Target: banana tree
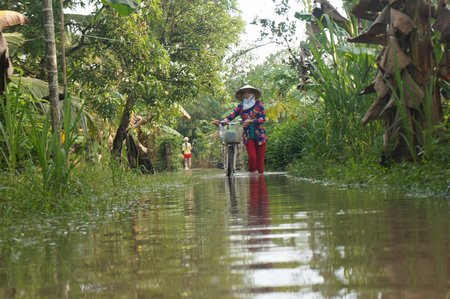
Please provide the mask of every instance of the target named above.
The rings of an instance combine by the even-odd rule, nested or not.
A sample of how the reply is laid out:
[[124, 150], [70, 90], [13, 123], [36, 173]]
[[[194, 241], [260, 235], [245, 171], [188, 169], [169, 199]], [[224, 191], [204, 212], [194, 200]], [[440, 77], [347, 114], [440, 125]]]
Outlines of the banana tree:
[[415, 160], [423, 142], [423, 130], [442, 121], [443, 115], [439, 83], [443, 81], [449, 82], [450, 42], [450, 10], [446, 0], [440, 0], [437, 6], [425, 0], [414, 1], [398, 0], [385, 1], [381, 0], [361, 0], [354, 8], [352, 12], [357, 18], [372, 21], [372, 25], [365, 32], [348, 40], [351, 42], [377, 45], [383, 47], [377, 60], [378, 71], [373, 83], [362, 93], [376, 93], [377, 98], [362, 119], [363, 124], [376, 120], [383, 120], [385, 129], [384, 136], [384, 150], [381, 161], [392, 160], [398, 162]]
[[2, 10], [4, 11], [0, 11], [0, 96], [4, 93], [6, 85], [9, 79], [13, 73], [13, 69], [9, 54], [8, 44], [4, 36], [3, 29], [7, 27], [18, 25], [22, 25], [28, 23], [28, 18], [22, 14], [14, 11]]

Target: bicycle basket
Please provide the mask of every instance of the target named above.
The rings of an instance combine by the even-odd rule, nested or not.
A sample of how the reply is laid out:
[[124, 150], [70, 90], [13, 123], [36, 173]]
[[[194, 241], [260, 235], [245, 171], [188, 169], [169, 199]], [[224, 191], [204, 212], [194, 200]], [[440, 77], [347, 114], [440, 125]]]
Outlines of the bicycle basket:
[[224, 130], [220, 135], [222, 142], [227, 143], [240, 143], [242, 138], [243, 129], [242, 125], [239, 124], [229, 123], [226, 129], [224, 127]]

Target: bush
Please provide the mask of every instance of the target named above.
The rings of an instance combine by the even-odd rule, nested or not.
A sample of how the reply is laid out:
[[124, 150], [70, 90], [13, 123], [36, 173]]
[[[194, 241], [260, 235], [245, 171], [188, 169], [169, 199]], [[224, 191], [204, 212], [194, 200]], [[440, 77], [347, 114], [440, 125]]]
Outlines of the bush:
[[183, 163], [182, 165], [183, 160], [181, 156], [181, 148], [182, 138], [174, 135], [167, 134], [162, 136], [158, 137], [156, 141], [157, 153], [157, 157], [154, 166], [157, 171], [177, 171], [182, 169]]
[[[302, 156], [304, 149], [304, 144], [306, 135], [306, 131], [303, 124], [299, 121], [291, 121], [274, 126], [270, 133], [266, 156], [268, 167], [279, 170], [285, 169], [287, 165], [291, 163]], [[268, 130], [271, 130], [270, 124]]]

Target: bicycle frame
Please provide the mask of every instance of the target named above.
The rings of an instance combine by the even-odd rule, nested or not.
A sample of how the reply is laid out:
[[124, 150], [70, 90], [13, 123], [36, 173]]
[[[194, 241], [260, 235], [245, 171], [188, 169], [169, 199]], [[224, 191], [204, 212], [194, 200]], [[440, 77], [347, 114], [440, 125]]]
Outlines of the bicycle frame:
[[224, 168], [225, 172], [228, 177], [235, 174], [236, 172], [236, 162], [237, 144], [229, 143], [228, 143], [223, 146], [226, 150], [226, 151], [224, 155]]
[[[234, 131], [230, 130], [230, 126], [240, 125], [240, 123], [233, 123], [223, 124], [221, 123], [219, 127], [219, 134], [221, 138], [223, 146], [224, 152], [223, 150], [224, 168], [225, 172], [228, 177], [235, 174], [236, 170], [236, 162], [237, 158], [238, 146], [240, 144], [242, 135], [241, 130]], [[238, 136], [231, 135], [227, 136], [225, 135], [229, 129], [229, 133], [238, 134]]]

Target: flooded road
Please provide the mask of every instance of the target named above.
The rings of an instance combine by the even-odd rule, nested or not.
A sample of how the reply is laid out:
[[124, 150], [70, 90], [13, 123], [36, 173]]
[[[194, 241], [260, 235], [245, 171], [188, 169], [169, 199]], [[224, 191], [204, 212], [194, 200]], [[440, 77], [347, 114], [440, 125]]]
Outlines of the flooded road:
[[71, 218], [38, 220], [11, 229], [12, 234], [0, 238], [0, 298], [269, 298], [273, 299], [292, 298], [450, 298], [450, 203], [443, 199], [417, 198], [368, 190], [354, 190], [296, 181], [281, 173], [268, 173], [264, 176], [241, 174], [228, 180], [220, 170], [194, 170], [185, 174], [198, 177], [198, 183], [183, 189], [178, 187], [168, 188], [166, 192], [141, 196], [128, 205], [116, 208], [107, 216], [81, 215]]

